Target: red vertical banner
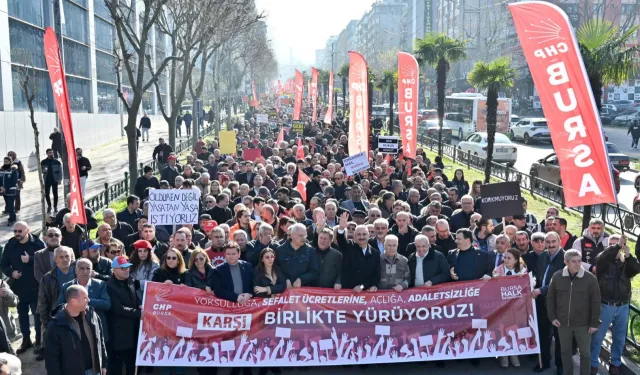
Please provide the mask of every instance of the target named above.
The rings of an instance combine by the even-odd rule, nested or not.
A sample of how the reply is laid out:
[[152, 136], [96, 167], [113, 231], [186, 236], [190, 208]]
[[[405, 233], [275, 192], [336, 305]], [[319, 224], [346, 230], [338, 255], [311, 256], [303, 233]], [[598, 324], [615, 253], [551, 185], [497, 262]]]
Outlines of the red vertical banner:
[[281, 84], [281, 82], [279, 79], [277, 82], [278, 87], [277, 85], [277, 91], [278, 89], [277, 93], [278, 95], [282, 95], [283, 93], [283, 88]]
[[253, 99], [253, 100], [258, 101], [258, 98], [256, 92], [255, 84], [253, 80], [251, 80], [252, 91]]
[[410, 54], [402, 52], [398, 52], [398, 108], [399, 126], [402, 142], [403, 154], [409, 158], [414, 159], [416, 155], [417, 139], [417, 119], [418, 97], [419, 68], [418, 63], [414, 56]]
[[334, 96], [333, 92], [334, 88], [334, 82], [333, 71], [330, 71], [329, 76], [329, 93], [328, 108], [325, 115], [324, 122], [326, 124], [331, 124], [331, 122], [333, 118], [333, 100]]
[[310, 93], [311, 95], [313, 113], [312, 116], [312, 121], [315, 123], [317, 120], [317, 105], [318, 93], [318, 71], [316, 68], [312, 68], [312, 72], [311, 89]]
[[296, 72], [294, 87], [294, 107], [293, 120], [299, 120], [300, 118], [302, 105], [303, 87], [304, 82], [303, 81], [303, 76], [297, 69]]
[[80, 187], [80, 180], [77, 162], [75, 155], [75, 146], [66, 80], [62, 64], [58, 42], [54, 31], [51, 27], [47, 27], [44, 36], [44, 46], [46, 61], [49, 73], [56, 106], [62, 129], [68, 154], [68, 165], [63, 166], [69, 170], [70, 182], [70, 210], [72, 223], [80, 224], [87, 224], [87, 222], [83, 199]]
[[366, 62], [362, 55], [357, 52], [349, 51], [350, 63], [349, 77], [350, 113], [349, 136], [348, 143], [349, 155], [353, 155], [365, 151], [368, 156], [369, 150], [369, 124], [368, 101], [368, 74]]
[[557, 6], [550, 3], [549, 2], [519, 2], [508, 5], [512, 15], [517, 33], [544, 111], [559, 164], [566, 205], [571, 207], [610, 203], [615, 203], [617, 199], [600, 119], [576, 37], [567, 15]]

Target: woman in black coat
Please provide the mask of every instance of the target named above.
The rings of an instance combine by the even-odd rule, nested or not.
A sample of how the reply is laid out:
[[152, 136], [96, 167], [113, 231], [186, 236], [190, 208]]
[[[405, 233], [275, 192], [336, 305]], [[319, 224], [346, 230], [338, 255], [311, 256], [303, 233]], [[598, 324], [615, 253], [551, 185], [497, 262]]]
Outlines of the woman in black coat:
[[259, 263], [254, 274], [254, 292], [256, 296], [266, 298], [276, 294], [282, 294], [286, 289], [286, 279], [279, 269], [276, 263], [276, 251], [270, 248], [265, 248], [260, 252], [259, 259]]
[[180, 251], [179, 251], [171, 247], [166, 253], [162, 262], [161, 268], [157, 270], [153, 277], [152, 281], [155, 282], [178, 285], [185, 284], [186, 278], [186, 269], [184, 259]]
[[212, 280], [213, 268], [210, 263], [210, 259], [204, 250], [198, 248], [191, 253], [188, 270], [186, 274], [186, 286], [192, 287], [200, 289], [212, 294]]

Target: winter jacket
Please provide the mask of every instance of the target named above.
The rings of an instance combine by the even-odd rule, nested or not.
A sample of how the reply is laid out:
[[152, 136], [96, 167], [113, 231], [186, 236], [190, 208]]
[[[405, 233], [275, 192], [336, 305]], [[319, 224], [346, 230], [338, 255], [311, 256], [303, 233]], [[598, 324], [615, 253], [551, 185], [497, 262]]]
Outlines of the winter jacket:
[[156, 272], [160, 267], [159, 263], [153, 262], [149, 264], [140, 264], [134, 271], [133, 266], [130, 272], [130, 276], [136, 283], [137, 289], [137, 295], [140, 300], [143, 298], [144, 288], [147, 281], [151, 281]]
[[[38, 300], [37, 309], [40, 316], [41, 322], [43, 325], [47, 325], [51, 317], [51, 313], [58, 302], [57, 302], [60, 295], [60, 289], [57, 276], [57, 272], [58, 268], [54, 265], [53, 269], [46, 273], [41, 280], [38, 295]], [[74, 272], [71, 268], [68, 272]]]
[[275, 241], [264, 245], [259, 239], [255, 239], [255, 240], [248, 242], [244, 250], [241, 254], [241, 259], [251, 263], [253, 267], [257, 267], [259, 263], [259, 255], [262, 250], [266, 248], [270, 248], [275, 250], [279, 245]]
[[269, 278], [262, 274], [261, 270], [257, 267], [254, 271], [254, 286], [266, 287], [270, 288], [271, 293], [270, 296], [267, 292], [263, 293], [256, 294], [257, 297], [266, 298], [273, 295], [284, 293], [286, 289], [286, 280], [279, 268], [275, 267], [274, 270], [276, 274], [276, 280], [275, 284]]
[[152, 279], [153, 282], [163, 283], [169, 279], [175, 285], [185, 284], [186, 280], [186, 272], [182, 273], [178, 272], [177, 268], [172, 268], [163, 269], [161, 266], [155, 273]]
[[[424, 282], [431, 281], [433, 285], [444, 283], [450, 281], [450, 269], [446, 257], [442, 253], [431, 248], [422, 260], [422, 270]], [[415, 286], [417, 259], [416, 253], [414, 252], [408, 257], [408, 264], [410, 272], [409, 283], [410, 288]]]
[[151, 129], [151, 121], [149, 117], [145, 116], [144, 116], [140, 119], [140, 123], [139, 128]]
[[[26, 302], [36, 300], [38, 295], [38, 282], [34, 275], [34, 256], [35, 252], [45, 247], [44, 243], [40, 239], [30, 234], [28, 240], [25, 244], [20, 243], [15, 237], [10, 239], [5, 246], [0, 263], [3, 272], [7, 277], [11, 278], [14, 270], [22, 271], [22, 276], [18, 279], [11, 279], [10, 284], [12, 289], [20, 299], [21, 301]], [[26, 252], [29, 256], [29, 262], [23, 263], [21, 257]]]
[[452, 233], [456, 233], [458, 229], [465, 228], [470, 228], [470, 221], [471, 215], [475, 212], [467, 213], [461, 210], [455, 213], [451, 216], [450, 225]]
[[63, 178], [62, 165], [60, 161], [54, 158], [50, 159], [46, 158], [41, 161], [41, 167], [43, 171], [44, 179], [45, 182], [49, 181], [50, 182], [60, 183]]
[[6, 167], [3, 165], [0, 169], [0, 186], [5, 189], [4, 193], [0, 194], [0, 195], [13, 196], [17, 195], [19, 176], [18, 167], [14, 165]]
[[619, 261], [618, 254], [621, 248], [618, 244], [607, 248], [601, 253], [596, 256], [596, 272], [602, 300], [611, 303], [629, 303], [632, 294], [631, 279], [640, 273], [640, 264], [636, 258], [632, 256], [627, 257], [624, 262]]
[[[95, 214], [93, 210], [85, 205], [85, 211], [87, 222], [86, 228], [90, 231], [98, 227], [97, 219], [95, 218]], [[61, 229], [63, 228], [63, 219], [66, 214], [71, 212], [69, 208], [65, 207], [58, 211], [55, 218], [55, 226]]]
[[398, 228], [395, 224], [390, 230], [389, 233], [394, 235], [398, 237], [398, 246], [397, 250], [398, 254], [402, 255], [406, 258], [411, 254], [407, 252], [407, 248], [409, 244], [414, 242], [415, 237], [421, 233], [418, 230], [410, 225], [408, 227], [408, 231], [405, 233], [400, 233]]
[[[110, 259], [106, 257], [100, 256], [95, 264], [93, 262], [93, 271], [95, 271], [97, 275], [94, 277], [105, 282], [112, 276], [112, 263]], [[75, 261], [73, 265], [75, 267]]]
[[167, 165], [162, 169], [161, 174], [161, 180], [166, 180], [172, 188], [175, 188], [175, 179], [180, 175], [182, 171], [180, 166], [176, 164], [173, 168], [171, 166]]
[[558, 320], [563, 327], [585, 327], [598, 328], [600, 324], [600, 319], [601, 297], [597, 277], [581, 268], [572, 281], [567, 266], [565, 268], [556, 272], [553, 276], [550, 283], [546, 299], [547, 314], [550, 321]]
[[212, 288], [213, 278], [213, 267], [209, 264], [205, 264], [205, 273], [201, 275], [195, 266], [188, 270], [186, 274], [186, 285], [190, 287], [197, 288], [203, 290], [205, 290], [207, 286]]
[[313, 286], [317, 281], [320, 270], [318, 259], [314, 248], [306, 244], [294, 251], [290, 241], [287, 241], [276, 249], [276, 261], [285, 278], [293, 284], [299, 277], [303, 286]]
[[476, 228], [473, 232], [473, 240], [472, 245], [482, 251], [489, 253], [496, 249], [495, 244], [495, 243], [497, 236], [496, 236], [491, 233], [486, 237], [485, 237], [484, 241], [486, 241], [486, 251], [484, 247], [480, 245], [481, 241], [479, 240], [478, 239], [477, 235], [480, 229], [481, 228]]
[[[66, 305], [59, 305], [52, 313], [46, 332], [45, 343], [45, 364], [48, 375], [85, 375], [86, 371], [83, 360], [79, 360], [79, 356], [83, 353], [80, 328], [77, 322], [66, 312]], [[93, 346], [95, 359], [93, 371], [97, 373], [107, 368], [108, 359], [102, 326], [98, 315], [91, 306], [83, 314], [84, 322], [91, 330], [93, 337]]]
[[135, 194], [142, 200], [146, 200], [149, 194], [147, 190], [149, 188], [159, 189], [160, 185], [158, 180], [156, 176], [152, 176], [151, 178], [147, 178], [143, 176], [137, 178], [135, 189]]
[[[251, 241], [258, 238], [258, 234], [256, 228], [256, 222], [251, 220], [249, 224], [250, 232], [251, 233], [247, 233], [248, 240]], [[243, 228], [240, 227], [240, 223], [235, 223], [230, 229], [229, 235], [232, 240], [233, 236], [236, 231], [241, 230], [248, 231]]]
[[153, 151], [152, 158], [157, 161], [161, 164], [166, 164], [167, 160], [168, 157], [173, 150], [171, 146], [165, 143], [166, 144], [160, 144], [155, 147]]
[[380, 267], [381, 273], [378, 288], [382, 290], [386, 290], [391, 289], [397, 285], [401, 285], [403, 289], [407, 289], [409, 285], [410, 270], [409, 270], [407, 258], [398, 253], [393, 258], [389, 258], [382, 253], [380, 257]]
[[352, 289], [362, 284], [366, 290], [373, 286], [377, 287], [380, 280], [380, 252], [368, 245], [365, 252], [358, 244], [351, 240], [347, 240], [344, 231], [341, 234], [339, 229], [337, 236], [338, 248], [342, 253], [343, 257], [342, 287], [346, 289]]
[[[111, 303], [107, 288], [106, 282], [95, 278], [89, 280], [88, 289], [88, 295], [89, 301], [88, 305], [97, 313], [100, 319], [105, 342], [109, 342], [109, 337], [107, 315], [111, 307]], [[70, 285], [78, 285], [78, 280], [76, 279], [64, 283], [60, 292], [56, 305], [60, 305], [65, 303], [65, 294]]]
[[54, 150], [60, 151], [62, 148], [62, 134], [59, 132], [54, 132], [52, 133], [51, 133], [49, 138], [52, 142], [52, 144], [51, 148]]
[[111, 308], [108, 315], [108, 319], [111, 345], [114, 350], [134, 350], [137, 344], [139, 327], [141, 315], [141, 308], [142, 300], [138, 300], [134, 281], [130, 277], [126, 280], [120, 280], [115, 277], [111, 277], [107, 282], [107, 288], [111, 303]]
[[583, 236], [575, 240], [571, 249], [576, 249], [582, 253], [582, 267], [589, 272], [593, 272], [593, 267], [595, 264], [597, 255], [602, 252], [608, 246], [609, 234], [603, 231], [600, 237], [596, 239], [589, 232], [587, 228], [583, 232]]
[[318, 278], [314, 286], [325, 288], [333, 288], [335, 284], [341, 284], [343, 264], [343, 257], [342, 253], [333, 247], [329, 247], [328, 249], [324, 250], [317, 249], [315, 250], [319, 264], [320, 270]]

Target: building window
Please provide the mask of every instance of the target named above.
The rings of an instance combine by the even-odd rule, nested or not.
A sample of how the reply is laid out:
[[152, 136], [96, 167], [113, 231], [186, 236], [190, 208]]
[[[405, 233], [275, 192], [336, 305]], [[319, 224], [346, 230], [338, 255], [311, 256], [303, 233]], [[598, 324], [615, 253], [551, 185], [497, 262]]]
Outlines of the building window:
[[90, 81], [83, 79], [74, 77], [66, 76], [67, 84], [67, 88], [69, 97], [71, 112], [89, 112], [90, 108], [91, 99], [90, 86]]
[[116, 70], [115, 65], [116, 61], [114, 56], [102, 52], [96, 51], [96, 67], [97, 79], [101, 81], [105, 81], [113, 83], [117, 82]]
[[108, 113], [113, 114], [117, 113], [117, 106], [118, 102], [117, 91], [117, 86], [98, 82], [97, 84], [98, 106], [98, 113]]
[[109, 10], [105, 4], [103, 0], [94, 0], [94, 10], [95, 14], [104, 19], [110, 21], [112, 20], [111, 14]]
[[8, 0], [8, 12], [10, 16], [14, 17], [38, 26], [43, 27], [43, 15], [42, 0]]
[[115, 34], [115, 30], [114, 25], [99, 18], [95, 17], [95, 36], [96, 34], [95, 43], [97, 48], [113, 53], [114, 49]]
[[624, 14], [630, 14], [634, 12], [634, 8], [637, 12], [637, 5], [635, 4], [622, 4], [621, 7], [621, 13]]
[[66, 73], [89, 78], [89, 49], [85, 46], [70, 40], [65, 39], [64, 43], [65, 63]]
[[62, 25], [64, 36], [83, 43], [87, 44], [89, 37], [88, 33], [87, 12], [86, 10], [72, 3], [68, 0], [64, 0], [64, 7], [65, 19], [69, 21]]
[[[30, 77], [33, 78], [35, 95], [34, 102], [34, 110], [40, 112], [53, 112], [53, 102], [51, 86], [49, 76], [46, 71], [35, 70], [31, 70], [31, 72], [35, 72], [35, 76]], [[12, 75], [13, 93], [14, 109], [18, 111], [23, 110], [28, 110], [27, 101], [22, 88], [22, 82], [24, 78], [22, 71], [19, 67], [12, 67]]]
[[149, 114], [153, 114], [154, 113], [153, 108], [153, 97], [156, 93], [149, 91], [148, 91], [144, 93], [142, 100], [142, 107], [143, 111]]
[[43, 31], [16, 20], [9, 19], [10, 44], [11, 48], [11, 56], [12, 62], [32, 66], [39, 68], [46, 69], [46, 65], [43, 44]]

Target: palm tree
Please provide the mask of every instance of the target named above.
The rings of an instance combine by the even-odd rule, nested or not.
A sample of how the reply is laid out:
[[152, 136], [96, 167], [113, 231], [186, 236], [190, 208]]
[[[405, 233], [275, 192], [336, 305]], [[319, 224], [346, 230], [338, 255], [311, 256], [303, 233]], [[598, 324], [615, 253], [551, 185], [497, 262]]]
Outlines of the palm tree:
[[510, 58], [504, 57], [500, 57], [488, 63], [480, 61], [476, 63], [468, 76], [468, 82], [477, 88], [481, 91], [487, 90], [487, 112], [486, 116], [487, 128], [487, 154], [485, 168], [485, 183], [489, 183], [491, 172], [491, 165], [496, 132], [498, 101], [498, 94], [501, 88], [513, 87], [516, 71], [512, 66]]
[[397, 85], [397, 71], [393, 71], [385, 70], [382, 77], [377, 81], [377, 87], [382, 90], [388, 89], [389, 97], [389, 119], [388, 130], [390, 135], [394, 134], [393, 127], [394, 115], [393, 106], [395, 99], [394, 90]]
[[[578, 42], [597, 108], [600, 110], [602, 105], [603, 84], [618, 84], [630, 77], [635, 76], [637, 65], [636, 55], [640, 49], [636, 45], [635, 35], [639, 26], [633, 26], [623, 32], [610, 21], [595, 18], [584, 23], [577, 31]], [[583, 229], [588, 227], [591, 216], [591, 206], [585, 206], [583, 210]]]
[[318, 69], [318, 87], [322, 87], [322, 92], [318, 91], [319, 95], [318, 96], [322, 99], [324, 103], [328, 103], [328, 97], [327, 97], [329, 81], [329, 75], [330, 71], [326, 70]]
[[429, 33], [422, 39], [416, 39], [414, 53], [417, 59], [420, 64], [427, 64], [435, 67], [437, 76], [437, 110], [439, 123], [438, 142], [438, 154], [442, 156], [442, 132], [444, 113], [444, 105], [446, 78], [451, 64], [466, 58], [466, 41], [451, 38], [445, 34], [435, 33]]
[[368, 91], [368, 110], [369, 116], [371, 116], [372, 108], [373, 94], [373, 90], [376, 84], [377, 78], [377, 76], [373, 72], [369, 66], [367, 68], [367, 73], [368, 83], [367, 87]]
[[347, 89], [346, 85], [348, 80], [349, 74], [349, 70], [350, 66], [349, 63], [344, 63], [341, 67], [338, 73], [342, 80], [342, 87], [343, 109], [343, 116], [346, 112], [346, 95]]

